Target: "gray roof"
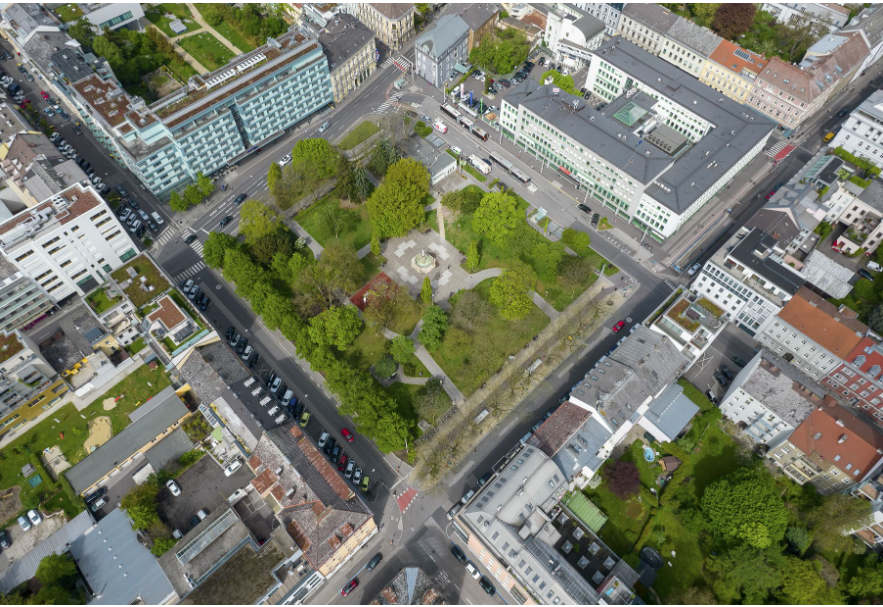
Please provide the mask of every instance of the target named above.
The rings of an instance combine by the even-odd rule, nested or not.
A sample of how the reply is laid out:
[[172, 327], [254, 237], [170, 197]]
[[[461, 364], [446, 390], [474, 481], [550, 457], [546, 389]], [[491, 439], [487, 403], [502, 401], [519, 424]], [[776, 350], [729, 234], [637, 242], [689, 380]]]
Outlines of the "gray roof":
[[801, 270], [801, 274], [810, 285], [827, 296], [838, 299], [846, 297], [853, 288], [850, 281], [856, 277], [853, 270], [838, 263], [823, 253], [817, 250], [812, 250], [804, 261], [804, 266]]
[[3, 14], [13, 25], [22, 35], [26, 35], [40, 27], [58, 27], [58, 22], [49, 15], [48, 11], [44, 12], [39, 3], [24, 3], [18, 4], [12, 3], [7, 5], [3, 10]]
[[33, 35], [24, 46], [24, 49], [30, 59], [31, 59], [40, 67], [43, 72], [47, 74], [51, 73], [49, 69], [52, 57], [57, 51], [56, 49], [80, 47], [79, 43], [73, 40], [64, 32], [56, 31], [54, 32], [38, 32]]
[[11, 564], [0, 575], [0, 591], [4, 594], [10, 593], [14, 588], [34, 577], [40, 562], [43, 558], [52, 554], [61, 554], [67, 551], [68, 544], [80, 537], [92, 527], [92, 518], [88, 511], [83, 511]]
[[132, 528], [132, 522], [122, 509], [115, 509], [106, 515], [91, 532], [83, 534], [71, 543], [70, 550], [89, 586], [96, 595], [88, 600], [89, 605], [121, 605], [132, 604], [137, 601], [147, 605], [157, 605], [166, 603], [175, 591], [155, 558], [141, 542], [138, 535]]
[[589, 14], [587, 14], [576, 20], [573, 26], [583, 34], [587, 42], [605, 31], [605, 24], [595, 17]]
[[667, 33], [668, 37], [673, 39], [682, 45], [693, 50], [701, 56], [707, 58], [717, 47], [723, 39], [709, 29], [698, 25], [689, 20], [682, 18], [678, 18], [670, 28]]
[[730, 253], [731, 257], [750, 270], [765, 280], [773, 283], [776, 287], [793, 296], [805, 282], [804, 278], [795, 271], [771, 258], [769, 254], [776, 243], [773, 237], [759, 229], [754, 228], [740, 241]]
[[[577, 429], [573, 436], [573, 440], [567, 447], [560, 449], [551, 457], [568, 478], [574, 478], [584, 467], [594, 471], [598, 471], [605, 460], [597, 454], [612, 434], [600, 421], [597, 416], [592, 415]], [[578, 446], [580, 450], [576, 452], [570, 445]]]
[[865, 188], [858, 197], [859, 200], [876, 210], [883, 213], [883, 186], [878, 179], [872, 179], [869, 186]]
[[432, 57], [441, 57], [468, 35], [469, 27], [467, 23], [457, 15], [445, 15], [437, 19], [433, 27], [427, 30], [416, 39], [415, 48]]
[[632, 3], [628, 3], [622, 10], [622, 14], [652, 29], [662, 33], [666, 33], [679, 18], [676, 14], [656, 4]]
[[184, 430], [179, 427], [170, 434], [161, 440], [145, 454], [146, 459], [157, 472], [166, 467], [169, 463], [176, 462], [181, 455], [191, 450], [194, 446]]
[[75, 492], [81, 493], [100, 479], [129, 457], [137, 450], [145, 446], [170, 426], [188, 413], [186, 406], [176, 394], [173, 387], [169, 386], [146, 402], [142, 407], [148, 411], [136, 420], [133, 416], [131, 424], [65, 473]]
[[210, 404], [228, 389], [228, 385], [247, 379], [250, 375], [247, 369], [240, 360], [223, 342], [217, 341], [204, 346], [194, 348], [183, 364], [179, 365], [179, 371], [184, 379], [196, 393], [204, 404]]
[[328, 60], [329, 71], [333, 72], [362, 49], [370, 42], [374, 40], [374, 32], [353, 16], [345, 13], [340, 13], [335, 17], [335, 21], [330, 22], [320, 32], [318, 36], [319, 41]]
[[470, 30], [475, 31], [480, 28], [497, 13], [500, 9], [498, 5], [494, 3], [474, 3], [467, 5], [458, 5], [458, 8], [463, 7], [458, 13], [458, 16], [466, 23]]
[[[738, 387], [754, 398], [794, 427], [802, 423], [821, 402], [825, 391], [806, 374], [766, 349], [762, 349], [749, 364], [736, 378], [729, 394]], [[806, 389], [818, 398], [810, 400], [802, 389]]]
[[883, 5], [879, 4], [873, 4], [865, 8], [855, 17], [851, 21], [847, 26], [840, 30], [840, 34], [848, 34], [854, 32], [861, 32], [865, 37], [870, 47], [877, 46], [883, 39]]
[[667, 435], [673, 439], [680, 435], [689, 422], [699, 411], [699, 407], [684, 395], [684, 389], [679, 384], [671, 384], [654, 400], [645, 414], [645, 418]]

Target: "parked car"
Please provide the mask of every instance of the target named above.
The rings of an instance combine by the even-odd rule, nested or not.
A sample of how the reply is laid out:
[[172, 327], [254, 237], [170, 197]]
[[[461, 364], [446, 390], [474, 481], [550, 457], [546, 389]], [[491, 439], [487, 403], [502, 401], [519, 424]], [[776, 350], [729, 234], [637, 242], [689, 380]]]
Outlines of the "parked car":
[[176, 497], [180, 496], [182, 492], [180, 487], [176, 481], [171, 479], [166, 482], [166, 486], [172, 495]]
[[717, 382], [722, 388], [726, 388], [729, 382], [723, 374], [716, 370], [713, 374], [714, 378]]
[[358, 579], [352, 579], [342, 588], [341, 592], [341, 596], [345, 597], [349, 595], [358, 585]]
[[699, 271], [701, 267], [701, 263], [695, 263], [689, 268], [688, 272], [687, 272], [689, 276], [693, 276], [694, 275]]
[[95, 513], [102, 509], [108, 502], [107, 498], [103, 497], [90, 504], [90, 510]]
[[451, 550], [452, 554], [454, 555], [458, 562], [462, 563], [466, 561], [466, 556], [462, 550], [458, 546], [454, 545]]
[[231, 476], [242, 467], [242, 459], [237, 458], [225, 467], [224, 472], [227, 477]]
[[28, 510], [27, 516], [30, 522], [35, 526], [41, 524], [43, 519], [40, 513], [36, 510]]
[[462, 149], [457, 146], [451, 146], [450, 149], [452, 152], [458, 156], [462, 156]]
[[235, 327], [233, 326], [229, 326], [226, 332], [226, 338], [229, 342], [232, 339], [235, 334]]
[[467, 572], [472, 578], [477, 580], [481, 578], [481, 574], [475, 565], [470, 562], [468, 562], [465, 568]]
[[351, 481], [355, 486], [359, 485], [362, 478], [362, 469], [358, 467], [354, 470]]
[[612, 328], [613, 333], [617, 333], [625, 326], [625, 322], [621, 320], [620, 319]]
[[734, 377], [734, 375], [731, 370], [730, 370], [725, 366], [721, 365], [720, 370], [725, 377], [726, 377], [728, 381], [732, 381]]
[[492, 472], [487, 472], [477, 480], [477, 487], [481, 487], [489, 481], [492, 476]]
[[329, 457], [332, 463], [337, 463], [341, 457], [343, 453], [342, 454], [342, 449], [339, 445], [335, 445], [331, 451], [331, 453]]
[[713, 391], [709, 389], [706, 393], [706, 396], [711, 403], [716, 406], [719, 404], [719, 400]]
[[4, 550], [8, 549], [11, 545], [11, 540], [9, 535], [6, 530], [0, 530], [0, 547]]
[[600, 217], [600, 213], [596, 213], [592, 216], [591, 223], [593, 226], [597, 226], [599, 222]]
[[88, 504], [100, 498], [107, 494], [107, 487], [100, 487], [83, 499]]
[[22, 531], [27, 531], [31, 529], [31, 524], [25, 516], [19, 516], [17, 521]]
[[323, 431], [318, 440], [317, 444], [320, 449], [324, 449], [326, 445], [330, 438], [330, 434], [326, 431]]
[[350, 460], [348, 456], [343, 452], [337, 462], [338, 470], [342, 472], [346, 471], [346, 467]]
[[368, 490], [370, 485], [370, 477], [368, 476], [364, 476], [361, 481], [360, 485], [360, 489], [362, 493], [367, 493]]
[[471, 489], [461, 498], [460, 503], [464, 505], [475, 495], [475, 489]]
[[326, 455], [330, 457], [333, 451], [337, 447], [336, 439], [332, 438], [329, 438], [323, 450]]
[[351, 479], [356, 466], [355, 460], [349, 460], [346, 466], [345, 471], [345, 476], [347, 479]]
[[849, 113], [849, 111], [845, 108], [838, 111], [837, 115], [838, 117], [842, 117]]
[[591, 213], [591, 209], [587, 206], [584, 204], [578, 204], [577, 207], [580, 211], [588, 215], [592, 214]]
[[372, 571], [382, 560], [382, 554], [378, 553], [367, 563], [366, 568], [368, 571]]
[[735, 364], [741, 368], [743, 368], [748, 364], [743, 359], [737, 356], [735, 356], [730, 359], [735, 363], [733, 364]]
[[486, 577], [482, 576], [479, 580], [479, 583], [481, 587], [486, 593], [489, 596], [494, 596], [496, 591], [493, 585]]

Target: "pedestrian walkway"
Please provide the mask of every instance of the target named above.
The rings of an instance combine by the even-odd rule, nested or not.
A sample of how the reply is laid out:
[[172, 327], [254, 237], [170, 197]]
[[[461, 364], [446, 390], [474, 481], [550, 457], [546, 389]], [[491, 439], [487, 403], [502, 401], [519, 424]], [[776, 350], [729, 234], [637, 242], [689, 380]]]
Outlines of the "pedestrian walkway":
[[181, 272], [175, 277], [176, 281], [180, 283], [180, 282], [192, 277], [194, 275], [206, 268], [205, 262], [201, 261]]
[[203, 28], [207, 31], [213, 34], [216, 38], [236, 55], [242, 54], [242, 51], [240, 50], [205, 21], [193, 3], [186, 3], [191, 12], [195, 21]]
[[560, 314], [552, 305], [547, 302], [544, 298], [534, 291], [531, 291], [530, 294], [533, 301], [551, 320], [555, 320]]
[[164, 245], [174, 238], [178, 238], [178, 232], [176, 228], [168, 228], [159, 235], [154, 241], [156, 245], [160, 246]]
[[[200, 74], [203, 74], [209, 71], [208, 69], [199, 62], [182, 47], [176, 43], [174, 39], [165, 34], [160, 28], [155, 28], [158, 32], [172, 44], [176, 52], [195, 70]], [[142, 23], [145, 27], [154, 25], [145, 18], [143, 18], [145, 23]], [[195, 33], [203, 33], [197, 30]]]
[[378, 114], [382, 114], [389, 110], [391, 106], [397, 104], [398, 99], [402, 97], [402, 93], [395, 93], [392, 95], [377, 107], [373, 112]]
[[422, 344], [419, 343], [416, 338], [419, 333], [423, 323], [422, 319], [418, 323], [411, 335], [412, 340], [416, 342], [417, 347], [415, 354], [427, 369], [431, 377], [435, 377], [441, 379], [443, 387], [454, 405], [464, 401], [465, 397], [436, 362]]
[[465, 282], [465, 287], [467, 290], [472, 289], [485, 280], [499, 276], [503, 273], [503, 268], [489, 268], [473, 274], [468, 275]]
[[286, 222], [298, 236], [304, 238], [307, 242], [310, 249], [313, 253], [316, 259], [320, 257], [323, 250], [323, 247], [311, 237], [309, 233], [297, 222], [292, 219]]

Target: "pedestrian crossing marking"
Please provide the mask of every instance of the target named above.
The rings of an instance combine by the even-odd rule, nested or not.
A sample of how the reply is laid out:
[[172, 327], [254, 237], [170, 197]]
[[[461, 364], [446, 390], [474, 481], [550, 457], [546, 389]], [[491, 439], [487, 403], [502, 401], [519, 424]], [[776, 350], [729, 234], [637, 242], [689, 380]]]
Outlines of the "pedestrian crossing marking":
[[206, 268], [205, 263], [201, 261], [188, 268], [177, 275], [176, 280], [179, 282], [190, 278], [201, 271]]

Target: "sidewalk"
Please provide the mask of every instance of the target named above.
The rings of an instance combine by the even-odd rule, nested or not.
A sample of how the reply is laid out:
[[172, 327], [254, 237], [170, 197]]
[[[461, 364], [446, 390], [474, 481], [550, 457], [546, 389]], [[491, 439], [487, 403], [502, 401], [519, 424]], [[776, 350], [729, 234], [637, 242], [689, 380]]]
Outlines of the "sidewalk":
[[417, 347], [415, 354], [424, 365], [433, 377], [441, 378], [443, 387], [455, 406], [459, 403], [463, 402], [465, 398], [463, 394], [434, 360], [422, 344], [421, 345], [417, 338], [423, 323], [422, 318], [416, 326], [410, 337], [416, 343]]
[[530, 293], [532, 301], [552, 320], [554, 320], [560, 316], [560, 312], [559, 312], [541, 296], [536, 291], [531, 291]]

